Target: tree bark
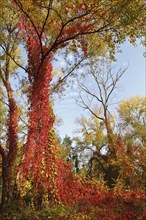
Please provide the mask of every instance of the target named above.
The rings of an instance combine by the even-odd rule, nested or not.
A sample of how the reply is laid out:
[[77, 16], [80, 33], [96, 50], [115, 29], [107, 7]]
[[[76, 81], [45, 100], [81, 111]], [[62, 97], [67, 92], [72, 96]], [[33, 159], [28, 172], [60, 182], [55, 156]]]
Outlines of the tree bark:
[[14, 194], [16, 181], [16, 162], [18, 150], [18, 142], [17, 144], [18, 138], [18, 111], [16, 103], [13, 97], [13, 91], [9, 83], [7, 81], [5, 84], [7, 90], [8, 96], [9, 109], [8, 126], [8, 136], [6, 150], [4, 154], [2, 156], [2, 192], [1, 207], [4, 208], [4, 207], [9, 205], [14, 198]]
[[[28, 135], [27, 142], [23, 149], [24, 154], [23, 159], [21, 166], [21, 172], [25, 180], [29, 180], [31, 182], [31, 186], [34, 191], [35, 196], [39, 198], [40, 202], [40, 194], [45, 195], [49, 192], [49, 198], [53, 200], [55, 199], [58, 200], [57, 195], [54, 191], [56, 187], [56, 180], [57, 166], [55, 162], [55, 145], [53, 123], [54, 125], [54, 117], [52, 109], [50, 102], [50, 83], [52, 79], [52, 70], [51, 57], [47, 56], [48, 57], [43, 58], [42, 51], [40, 47], [40, 42], [37, 37], [37, 35], [35, 39], [35, 32], [33, 36], [28, 36], [27, 46], [28, 50], [28, 77], [30, 81], [31, 88], [30, 93], [30, 100], [29, 122]], [[45, 48], [43, 48], [44, 54], [45, 52]], [[35, 200], [32, 197], [31, 200]]]

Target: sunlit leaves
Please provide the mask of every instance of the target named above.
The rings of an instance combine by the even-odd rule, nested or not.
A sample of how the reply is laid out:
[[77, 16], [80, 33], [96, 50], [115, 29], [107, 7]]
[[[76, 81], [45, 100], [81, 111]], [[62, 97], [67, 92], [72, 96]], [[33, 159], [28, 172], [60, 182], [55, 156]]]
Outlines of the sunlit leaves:
[[145, 137], [146, 135], [145, 131], [146, 121], [146, 99], [145, 97], [135, 96], [137, 97], [132, 97], [128, 100], [124, 100], [121, 102], [119, 107], [118, 110], [121, 121], [121, 126], [124, 130], [125, 129], [127, 141], [131, 141], [133, 144], [145, 146], [146, 145], [146, 141]]
[[[78, 1], [35, 1], [31, 0], [27, 1], [19, 0], [14, 0], [13, 2], [16, 7], [18, 12], [23, 14], [23, 15], [27, 21], [37, 33], [38, 37], [45, 34], [45, 38], [43, 40], [47, 46], [53, 49], [57, 49], [59, 46], [63, 47], [65, 42], [68, 44], [72, 39], [83, 42], [83, 45], [87, 44], [88, 49], [84, 48], [86, 50], [88, 50], [90, 55], [102, 53], [105, 49], [110, 48], [111, 53], [114, 53], [116, 45], [125, 40], [128, 35], [130, 37], [130, 41], [134, 43], [137, 37], [141, 37], [143, 34], [143, 32], [144, 1], [109, 1], [105, 1], [101, 0], [95, 1], [91, 0], [87, 2], [83, 1], [84, 0]], [[138, 24], [140, 28], [136, 28]], [[86, 38], [84, 37], [86, 34]]]

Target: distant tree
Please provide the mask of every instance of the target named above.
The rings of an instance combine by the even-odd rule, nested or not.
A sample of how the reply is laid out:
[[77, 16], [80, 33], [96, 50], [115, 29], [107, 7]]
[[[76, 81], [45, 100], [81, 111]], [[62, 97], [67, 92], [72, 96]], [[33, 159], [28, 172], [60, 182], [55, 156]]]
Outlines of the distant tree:
[[[116, 72], [114, 72], [114, 69], [108, 61], [103, 59], [99, 61], [93, 59], [92, 64], [89, 69], [85, 72], [85, 76], [88, 76], [88, 82], [92, 80], [92, 87], [87, 84], [86, 81], [83, 83], [79, 81], [79, 85], [81, 90], [80, 94], [80, 98], [77, 102], [83, 109], [87, 110], [91, 113], [92, 117], [88, 120], [83, 117], [81, 121], [80, 121], [82, 133], [84, 141], [83, 141], [86, 149], [91, 145], [94, 151], [93, 155], [90, 160], [90, 175], [93, 171], [92, 167], [94, 161], [101, 169], [105, 179], [110, 187], [112, 186], [114, 182], [117, 178], [119, 173], [111, 163], [111, 160], [116, 159], [116, 148], [118, 136], [114, 132], [114, 120], [113, 116], [110, 112], [111, 99], [119, 81], [122, 76], [127, 69], [120, 69]], [[77, 142], [81, 144], [81, 141]]]
[[[135, 96], [128, 99], [122, 100], [120, 103], [118, 108], [119, 118], [118, 126], [122, 135], [125, 145], [125, 152], [126, 150], [125, 158], [127, 158], [127, 161], [122, 159], [123, 156], [121, 151], [121, 158], [119, 158], [119, 162], [121, 159], [121, 166], [125, 164], [125, 168], [124, 165], [121, 174], [121, 176], [126, 179], [128, 184], [136, 185], [136, 183], [140, 187], [145, 187], [146, 171], [146, 165], [145, 161], [146, 155], [146, 128], [145, 130], [146, 124], [146, 98], [141, 96]], [[129, 173], [130, 169], [128, 172], [128, 167], [134, 170]]]
[[120, 122], [120, 127], [125, 136], [127, 143], [132, 144], [139, 146], [146, 146], [146, 103], [146, 98], [141, 96], [137, 96], [124, 100], [122, 100], [119, 105], [118, 110]]
[[80, 166], [86, 168], [86, 173], [87, 173], [92, 176], [99, 178], [100, 175], [104, 174], [106, 169], [107, 165], [104, 160], [106, 152], [106, 148], [108, 144], [107, 137], [108, 136], [104, 133], [105, 127], [104, 125], [100, 123], [99, 119], [95, 118], [92, 114], [91, 117], [87, 118], [88, 117], [83, 116], [77, 120], [77, 123], [79, 127], [76, 132], [74, 140], [76, 144], [76, 150], [80, 156]]
[[[85, 70], [84, 75], [89, 78], [85, 78], [90, 84], [89, 86], [84, 79], [84, 83], [83, 83], [79, 81], [79, 86], [81, 90], [80, 97], [79, 101], [77, 99], [77, 104], [81, 106], [83, 109], [87, 110], [94, 116], [102, 122], [100, 123], [104, 123], [108, 137], [110, 143], [112, 140], [112, 132], [111, 125], [113, 120], [113, 116], [110, 112], [110, 107], [112, 104], [113, 94], [117, 88], [117, 85], [122, 76], [126, 70], [127, 68], [116, 70], [114, 70], [114, 68], [110, 62], [111, 62], [108, 58], [102, 59], [104, 58], [101, 59], [91, 59], [91, 64], [89, 65], [89, 69]], [[83, 94], [87, 95], [83, 97], [82, 94]]]
[[[113, 186], [113, 184], [119, 186], [120, 183], [124, 186], [122, 187], [140, 188], [145, 186], [145, 172], [146, 168], [145, 161], [146, 152], [145, 143], [140, 141], [143, 134], [144, 129], [138, 130], [138, 127], [136, 127], [136, 134], [140, 134], [135, 136], [133, 135], [129, 135], [129, 127], [131, 129], [131, 123], [133, 124], [131, 120], [129, 120], [130, 115], [126, 112], [124, 116], [129, 119], [126, 121], [126, 128], [124, 125], [124, 121], [120, 120], [120, 126], [118, 120], [110, 127], [113, 129], [112, 138], [112, 146], [109, 140], [106, 132], [106, 127], [104, 123], [100, 123], [100, 120], [93, 114], [88, 118], [83, 117], [83, 115], [81, 119], [78, 119], [78, 123], [80, 126], [78, 130], [79, 136], [75, 138], [78, 151], [82, 152], [82, 157], [85, 157], [88, 153], [88, 157], [87, 161], [89, 161], [88, 168], [89, 175], [99, 178], [102, 174], [109, 187]], [[136, 103], [141, 103], [139, 106], [139, 110], [137, 109], [137, 105], [130, 105], [130, 112], [135, 113], [135, 108], [144, 115], [136, 118], [135, 114], [133, 120], [136, 121], [135, 125], [140, 125], [144, 128], [143, 124], [145, 116], [143, 109], [145, 109], [145, 98], [140, 97], [136, 97]], [[134, 101], [134, 96], [132, 99], [128, 99], [120, 102], [123, 103], [129, 104], [129, 100]], [[114, 156], [111, 154], [109, 154], [110, 147], [114, 147]], [[125, 112], [125, 108], [121, 109], [121, 103], [118, 109], [120, 108], [122, 112]], [[120, 127], [120, 134], [118, 129], [114, 130], [116, 125], [116, 128]], [[132, 130], [133, 134], [135, 134], [135, 130]], [[118, 117], [121, 119], [121, 115]], [[90, 150], [90, 155], [88, 151], [88, 150]], [[96, 114], [98, 112], [96, 109]]]
[[64, 161], [69, 161], [70, 159], [71, 153], [72, 141], [70, 137], [66, 135], [63, 139], [62, 141], [60, 137], [58, 143], [57, 151], [59, 155], [62, 159]]
[[61, 142], [61, 139], [58, 143], [57, 152], [64, 162], [65, 161], [71, 163], [72, 167], [72, 170], [77, 173], [79, 172], [79, 159], [78, 152], [77, 152], [75, 147], [73, 147], [73, 141], [70, 137], [66, 135]]

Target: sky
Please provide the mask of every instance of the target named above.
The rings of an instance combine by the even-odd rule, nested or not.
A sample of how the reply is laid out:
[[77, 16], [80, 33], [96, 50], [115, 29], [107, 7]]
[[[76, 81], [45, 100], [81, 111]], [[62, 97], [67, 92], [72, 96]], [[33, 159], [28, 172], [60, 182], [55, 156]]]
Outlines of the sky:
[[[132, 96], [140, 95], [141, 96], [145, 96], [146, 94], [146, 61], [144, 57], [144, 47], [138, 43], [138, 46], [136, 47], [127, 42], [121, 45], [121, 47], [122, 53], [118, 53], [116, 54], [117, 64], [115, 64], [119, 67], [126, 67], [128, 64], [128, 68], [120, 80], [118, 85], [118, 89], [115, 93], [115, 99], [117, 100], [117, 104], [121, 99], [126, 99]], [[75, 83], [74, 88], [67, 91], [65, 96], [61, 99], [56, 100], [54, 107], [55, 114], [62, 119], [62, 121], [61, 126], [57, 126], [57, 130], [60, 137], [63, 138], [67, 135], [68, 136], [73, 137], [74, 133], [77, 129], [78, 125], [77, 127], [76, 119], [81, 117], [81, 115], [85, 115], [86, 113], [82, 108], [77, 105], [75, 99], [78, 99], [79, 95], [79, 92]]]

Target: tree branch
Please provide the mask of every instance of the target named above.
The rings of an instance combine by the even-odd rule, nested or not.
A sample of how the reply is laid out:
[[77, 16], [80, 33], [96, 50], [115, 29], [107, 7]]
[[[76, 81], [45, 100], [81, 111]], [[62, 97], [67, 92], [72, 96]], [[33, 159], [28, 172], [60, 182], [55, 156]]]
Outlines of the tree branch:
[[27, 72], [27, 69], [21, 65], [21, 64], [17, 62], [13, 56], [8, 52], [6, 50], [1, 44], [0, 46], [8, 56], [12, 59], [15, 64], [26, 72]]
[[29, 19], [30, 23], [31, 23], [33, 28], [34, 28], [34, 30], [36, 33], [38, 37], [40, 44], [42, 56], [43, 56], [43, 47], [41, 38], [42, 34], [40, 34], [37, 28], [30, 15], [24, 10], [22, 5], [20, 1], [19, 0], [17, 1], [18, 0], [13, 0], [18, 7], [21, 11], [22, 13], [23, 11], [23, 13], [26, 17], [27, 18]]
[[4, 158], [6, 157], [6, 152], [1, 143], [0, 144], [0, 153], [3, 159]]
[[75, 69], [83, 62], [84, 58], [83, 58], [76, 64], [75, 65], [68, 73], [69, 74], [66, 74], [63, 78], [59, 79], [58, 83], [53, 87], [53, 92], [55, 92], [55, 91], [61, 83], [62, 83], [66, 80], [68, 76], [72, 74]]
[[103, 118], [99, 116], [94, 112], [93, 112], [91, 108], [86, 104], [81, 95], [80, 94], [81, 103], [84, 105], [82, 106], [78, 104], [80, 102], [76, 100], [77, 104], [81, 107], [90, 111], [90, 113], [96, 117], [97, 118], [103, 121], [104, 121], [104, 118]]
[[47, 9], [47, 14], [45, 18], [44, 22], [42, 26], [42, 29], [40, 33], [39, 38], [41, 39], [43, 33], [48, 19], [49, 17], [50, 12], [53, 2], [53, 0], [50, 0], [49, 5]]
[[97, 101], [101, 102], [102, 104], [102, 100], [98, 98], [98, 96], [91, 92], [90, 92], [88, 88], [80, 82], [79, 81], [79, 85], [82, 90], [93, 97], [97, 99]]

